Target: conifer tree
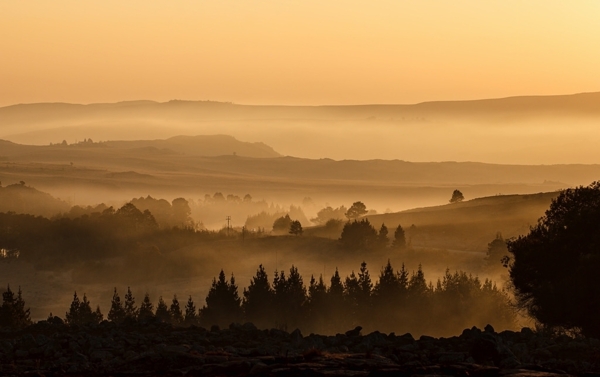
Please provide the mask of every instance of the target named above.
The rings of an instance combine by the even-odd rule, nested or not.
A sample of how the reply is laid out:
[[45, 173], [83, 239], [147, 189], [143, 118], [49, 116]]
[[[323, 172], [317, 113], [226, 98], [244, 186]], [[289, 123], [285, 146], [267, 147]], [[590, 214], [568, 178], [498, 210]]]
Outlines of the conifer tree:
[[141, 319], [146, 319], [154, 317], [153, 309], [153, 305], [150, 300], [149, 294], [147, 293], [146, 293], [143, 301], [139, 308], [138, 317], [141, 321]]
[[108, 314], [108, 320], [114, 322], [118, 323], [122, 322], [125, 318], [125, 311], [119, 295], [118, 295], [116, 287], [114, 289], [113, 297], [111, 302], [111, 306], [110, 310]]
[[137, 319], [139, 312], [135, 304], [135, 300], [129, 287], [128, 286], [128, 290], [126, 296], [125, 294], [124, 309], [125, 316], [126, 318]]
[[155, 315], [157, 319], [161, 320], [163, 322], [170, 322], [171, 320], [171, 315], [168, 307], [161, 296], [160, 295], [159, 300], [157, 306]]
[[71, 303], [69, 311], [66, 313], [65, 318], [65, 322], [68, 324], [78, 324], [79, 322], [79, 315], [81, 304], [76, 292], [75, 290], [74, 294], [72, 303]]
[[17, 297], [14, 303], [14, 309], [15, 307], [14, 314], [15, 314], [13, 327], [14, 326], [18, 328], [23, 328], [28, 326], [32, 324], [30, 316], [30, 309], [25, 307], [25, 302], [22, 296], [22, 291], [20, 285], [19, 287]]
[[268, 328], [274, 326], [274, 309], [273, 305], [274, 293], [263, 265], [260, 264], [255, 276], [252, 279], [247, 289], [244, 289], [243, 294], [244, 297], [242, 307], [247, 321], [254, 323], [258, 328]]
[[198, 315], [196, 309], [196, 307], [192, 299], [192, 296], [190, 295], [185, 308], [185, 313], [184, 322], [189, 325], [196, 324], [198, 320]]
[[82, 301], [81, 300], [80, 305], [78, 313], [79, 319], [78, 317], [78, 322], [82, 324], [91, 322], [93, 317], [94, 317], [91, 307], [91, 305], [85, 293], [84, 293]]
[[169, 309], [171, 320], [173, 323], [177, 324], [181, 324], [184, 320], [181, 308], [180, 307], [179, 302], [177, 298], [177, 295], [174, 295], [172, 301], [171, 305]]
[[304, 316], [304, 306], [307, 299], [306, 293], [306, 289], [303, 283], [303, 279], [299, 273], [297, 268], [292, 265], [289, 275], [287, 278], [282, 270], [280, 274], [276, 274], [273, 285], [275, 293], [275, 306], [279, 317], [278, 321], [279, 327], [298, 328]]
[[406, 239], [405, 232], [400, 224], [399, 224], [394, 233], [394, 238], [392, 246], [396, 249], [402, 249], [406, 248]]
[[378, 244], [379, 248], [383, 248], [382, 249], [387, 247], [389, 241], [388, 236], [389, 231], [385, 223], [382, 223], [382, 225], [379, 231], [377, 239]]
[[100, 307], [98, 304], [94, 313], [94, 321], [95, 323], [99, 323], [103, 321], [103, 315], [101, 312]]
[[20, 286], [16, 299], [13, 291], [10, 288], [9, 284], [6, 291], [2, 294], [3, 300], [2, 305], [0, 308], [0, 326], [19, 328], [23, 328], [31, 324], [30, 313], [29, 309], [25, 309], [25, 303], [22, 297], [22, 292]]
[[350, 275], [346, 277], [344, 284], [344, 298], [349, 311], [349, 315], [351, 318], [354, 325], [358, 320], [358, 311], [360, 303], [360, 297], [361, 295], [359, 282], [356, 275], [353, 270]]
[[420, 263], [417, 272], [413, 273], [408, 284], [408, 289], [411, 299], [418, 297], [423, 297], [427, 294], [429, 290], [422, 268]]
[[358, 281], [362, 297], [361, 298], [365, 305], [368, 305], [368, 300], [372, 294], [373, 284], [367, 267], [367, 263], [363, 261], [360, 268], [358, 277]]
[[241, 300], [239, 297], [237, 287], [234, 276], [232, 275], [228, 282], [222, 269], [219, 274], [219, 279], [214, 279], [211, 287], [206, 298], [206, 304], [201, 310], [201, 321], [208, 326], [213, 325], [217, 325], [221, 326], [228, 325], [234, 322], [239, 322], [242, 317]]
[[96, 310], [92, 312], [91, 304], [87, 298], [87, 295], [84, 293], [82, 301], [79, 299], [76, 292], [74, 294], [73, 300], [70, 306], [69, 312], [66, 313], [65, 319], [67, 324], [72, 325], [79, 325], [92, 323], [96, 323], [102, 322], [103, 316], [98, 305]]
[[311, 279], [309, 283], [308, 292], [308, 315], [316, 332], [321, 333], [326, 331], [328, 313], [327, 312], [327, 289], [321, 274], [318, 281], [311, 274]]

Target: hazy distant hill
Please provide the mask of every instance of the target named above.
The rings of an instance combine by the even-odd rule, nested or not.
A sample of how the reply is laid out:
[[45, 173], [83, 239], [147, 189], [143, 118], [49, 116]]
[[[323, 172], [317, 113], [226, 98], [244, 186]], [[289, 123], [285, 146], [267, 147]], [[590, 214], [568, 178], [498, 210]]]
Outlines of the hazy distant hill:
[[[430, 207], [413, 209], [396, 213], [368, 216], [372, 224], [378, 229], [383, 222], [389, 227], [391, 237], [397, 225], [402, 225], [414, 246], [423, 247], [436, 247], [448, 249], [475, 251], [485, 251], [488, 243], [494, 239], [497, 232], [501, 232], [504, 238], [509, 238], [526, 234], [531, 226], [535, 225], [549, 207], [552, 199], [558, 196], [558, 192], [543, 193], [527, 195], [503, 195], [479, 198], [463, 202]], [[413, 223], [416, 227], [411, 230]]]
[[206, 156], [235, 155], [258, 158], [273, 157], [277, 157], [282, 156], [269, 146], [263, 143], [257, 142], [253, 143], [241, 142], [230, 136], [224, 135], [200, 135], [196, 136], [178, 136], [163, 140], [146, 140], [124, 141], [107, 141], [102, 144], [110, 148], [133, 149], [152, 148], [190, 155], [201, 156]]
[[245, 105], [208, 101], [181, 101], [175, 100], [163, 103], [151, 101], [134, 101], [104, 104], [91, 104], [87, 105], [60, 103], [45, 103], [13, 105], [0, 108], [0, 127], [1, 131], [18, 126], [35, 129], [43, 125], [60, 124], [64, 126], [89, 122], [90, 118], [101, 120], [134, 120], [132, 119], [187, 121], [248, 120], [304, 120], [309, 119], [332, 120], [360, 120], [379, 118], [425, 117], [434, 119], [451, 117], [464, 118], [478, 117], [497, 120], [516, 119], [535, 115], [600, 116], [600, 92], [569, 95], [545, 96], [530, 96], [462, 101], [439, 101], [405, 105], [401, 104], [379, 105], [319, 106], [291, 106]]
[[39, 191], [32, 187], [26, 186], [24, 182], [23, 184], [14, 184], [4, 187], [0, 187], [0, 212], [14, 212], [20, 214], [30, 214], [38, 216], [50, 217], [67, 211], [71, 208], [69, 204], [53, 197], [47, 193]]
[[[77, 198], [76, 204], [97, 204], [98, 197], [106, 196], [118, 201], [148, 195], [173, 199], [180, 196], [196, 199], [219, 192], [243, 196], [249, 193], [254, 197], [287, 205], [301, 203], [305, 197], [311, 197], [315, 205], [306, 216], [311, 217], [328, 202], [331, 206], [350, 205], [359, 199], [380, 212], [447, 203], [454, 189], [460, 189], [468, 199], [499, 194], [525, 194], [553, 191], [577, 185], [586, 185], [600, 178], [600, 165], [508, 165], [465, 162], [439, 162], [419, 163], [397, 160], [351, 160], [309, 159], [289, 157], [265, 157], [266, 153], [276, 154], [263, 144], [243, 143], [225, 136], [179, 137], [167, 140], [96, 142], [83, 142], [71, 145], [32, 146], [0, 141], [0, 180], [6, 184], [23, 181], [60, 198]], [[247, 157], [242, 155], [251, 152], [258, 157]], [[222, 156], [206, 156], [213, 152]], [[244, 224], [245, 219], [234, 219]]]
[[27, 144], [44, 144], [60, 142], [64, 139], [71, 143], [89, 138], [96, 140], [121, 140], [166, 139], [177, 135], [228, 134], [241, 140], [265, 142], [284, 155], [312, 158], [357, 159], [400, 159], [414, 161], [476, 161], [523, 164], [600, 163], [596, 150], [600, 137], [596, 131], [600, 116], [600, 93], [585, 93], [573, 95], [516, 97], [467, 101], [426, 102], [410, 105], [294, 106], [258, 106], [206, 101], [172, 101], [163, 103], [143, 101], [85, 105], [58, 103], [23, 104], [0, 108], [0, 139]]

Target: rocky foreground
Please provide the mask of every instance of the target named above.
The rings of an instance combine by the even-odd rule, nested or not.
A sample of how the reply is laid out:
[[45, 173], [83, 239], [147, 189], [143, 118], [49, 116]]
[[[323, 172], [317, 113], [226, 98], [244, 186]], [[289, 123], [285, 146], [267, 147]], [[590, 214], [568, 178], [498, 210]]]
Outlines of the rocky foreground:
[[298, 329], [290, 333], [276, 329], [260, 330], [251, 324], [231, 325], [228, 329], [191, 327], [183, 328], [157, 322], [116, 324], [108, 322], [81, 327], [64, 325], [60, 319], [56, 318], [50, 322], [42, 321], [21, 331], [5, 330], [0, 331], [0, 375], [60, 376], [65, 375], [133, 376], [152, 375], [199, 376], [399, 376], [422, 375], [485, 376], [517, 376], [600, 375], [600, 341], [595, 339], [575, 339], [565, 336], [554, 338], [542, 336], [525, 327], [519, 332], [505, 331], [497, 334], [489, 325], [484, 331], [476, 328], [464, 330], [460, 336], [448, 338], [434, 338], [426, 336], [415, 339], [410, 334], [398, 335], [375, 332], [365, 335], [360, 335], [360, 328], [334, 336], [314, 335], [303, 336]]

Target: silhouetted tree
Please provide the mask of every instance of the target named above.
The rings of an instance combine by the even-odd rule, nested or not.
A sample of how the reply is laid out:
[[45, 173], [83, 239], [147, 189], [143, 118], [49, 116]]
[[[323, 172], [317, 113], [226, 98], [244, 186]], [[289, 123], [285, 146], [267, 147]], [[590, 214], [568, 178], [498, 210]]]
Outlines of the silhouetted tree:
[[290, 216], [286, 214], [286, 215], [276, 219], [273, 224], [273, 232], [276, 233], [283, 234], [287, 233], [290, 229], [292, 222]]
[[187, 200], [183, 198], [177, 198], [172, 201], [172, 224], [179, 227], [189, 227], [193, 226], [193, 221], [191, 217], [191, 209]]
[[392, 246], [397, 249], [404, 249], [406, 246], [406, 240], [405, 233], [401, 225], [398, 225], [394, 233], [394, 238]]
[[97, 323], [102, 322], [103, 316], [100, 310], [99, 306], [97, 306], [96, 311], [92, 311], [91, 305], [86, 296], [85, 293], [82, 301], [80, 301], [75, 291], [74, 297], [69, 310], [65, 316], [65, 322], [70, 325], [78, 325], [90, 323]]
[[168, 307], [162, 297], [160, 295], [156, 310], [155, 317], [158, 319], [163, 322], [171, 322], [171, 314]]
[[596, 337], [600, 336], [600, 284], [598, 284], [598, 271], [600, 271], [600, 182], [595, 182], [588, 186], [564, 190], [552, 202], [549, 209], [527, 235], [508, 241], [508, 250], [512, 255], [509, 271], [518, 305], [545, 326], [579, 329], [585, 334]]
[[108, 314], [108, 320], [113, 322], [120, 323], [125, 319], [126, 315], [124, 308], [119, 295], [115, 286], [113, 296], [111, 303], [111, 307]]
[[185, 310], [184, 323], [188, 325], [197, 324], [198, 320], [198, 316], [197, 312], [196, 307], [192, 299], [191, 295], [190, 295], [186, 305]]
[[488, 244], [488, 248], [486, 256], [486, 264], [490, 267], [501, 267], [503, 259], [508, 256], [508, 250], [506, 242], [502, 236], [501, 232], [498, 232], [495, 239]]
[[303, 230], [302, 226], [300, 222], [296, 220], [295, 220], [291, 222], [289, 232], [290, 234], [298, 236], [303, 234]]
[[345, 215], [349, 220], [355, 220], [359, 218], [360, 216], [364, 215], [368, 212], [364, 203], [357, 201], [352, 204], [352, 205], [348, 210]]
[[73, 299], [68, 312], [66, 313], [65, 318], [65, 322], [68, 324], [74, 323], [78, 323], [80, 306], [81, 303], [77, 295], [76, 291], [75, 291]]
[[280, 327], [295, 328], [299, 326], [304, 316], [304, 312], [303, 308], [307, 298], [306, 293], [306, 289], [303, 283], [303, 279], [299, 273], [297, 268], [292, 265], [290, 269], [289, 275], [286, 279], [284, 272], [276, 273], [274, 278], [273, 287], [275, 294], [275, 306], [279, 317], [278, 324]]
[[454, 190], [451, 198], [449, 201], [450, 203], [454, 203], [461, 202], [464, 200], [464, 197], [461, 191], [457, 190]]
[[0, 326], [4, 327], [23, 328], [31, 325], [30, 312], [29, 308], [25, 309], [25, 303], [22, 296], [22, 292], [20, 286], [16, 299], [14, 293], [8, 284], [6, 291], [2, 293], [3, 300], [2, 305], [0, 308]]
[[344, 299], [344, 286], [337, 267], [330, 281], [330, 285], [327, 291], [327, 309], [329, 317], [328, 320], [328, 329], [330, 330], [343, 331], [346, 327], [348, 322], [347, 319], [347, 310], [346, 303]]
[[344, 205], [334, 209], [330, 206], [328, 206], [317, 212], [317, 217], [310, 219], [310, 221], [318, 225], [324, 224], [331, 220], [339, 220], [341, 221], [346, 219], [345, 214], [346, 216], [347, 209]]
[[138, 314], [138, 318], [141, 320], [148, 319], [154, 317], [153, 308], [154, 310], [153, 305], [150, 300], [149, 294], [147, 293], [146, 293], [143, 300], [141, 305], [140, 306]]
[[206, 305], [200, 310], [202, 323], [209, 325], [215, 325], [224, 326], [235, 322], [239, 322], [242, 317], [241, 302], [238, 293], [238, 289], [233, 274], [228, 282], [222, 269], [218, 279], [214, 279], [211, 287], [206, 298]]
[[311, 278], [308, 289], [307, 313], [311, 320], [311, 324], [315, 330], [320, 333], [327, 331], [327, 317], [329, 313], [327, 313], [328, 306], [327, 297], [327, 289], [321, 274], [318, 281], [311, 274]]
[[274, 310], [273, 305], [274, 293], [268, 280], [268, 276], [263, 266], [264, 265], [260, 265], [255, 275], [250, 282], [250, 285], [243, 292], [244, 299], [242, 305], [246, 319], [259, 327], [268, 327], [274, 325]]
[[411, 297], [412, 298], [425, 296], [428, 292], [429, 289], [423, 272], [421, 264], [419, 264], [417, 272], [412, 274], [408, 283], [408, 291]]
[[135, 304], [135, 300], [130, 289], [130, 287], [129, 286], [127, 292], [125, 296], [124, 307], [124, 313], [126, 318], [137, 319], [139, 312]]
[[387, 247], [389, 241], [388, 236], [388, 229], [383, 222], [382, 224], [378, 234], [377, 240], [379, 248], [383, 248]]
[[182, 323], [184, 319], [182, 311], [180, 307], [180, 305], [176, 295], [174, 295], [169, 310], [171, 321], [176, 324], [180, 324]]
[[340, 241], [343, 248], [350, 251], [371, 250], [377, 245], [377, 233], [374, 227], [370, 223], [368, 219], [362, 219], [359, 221], [355, 220], [345, 224], [340, 237]]

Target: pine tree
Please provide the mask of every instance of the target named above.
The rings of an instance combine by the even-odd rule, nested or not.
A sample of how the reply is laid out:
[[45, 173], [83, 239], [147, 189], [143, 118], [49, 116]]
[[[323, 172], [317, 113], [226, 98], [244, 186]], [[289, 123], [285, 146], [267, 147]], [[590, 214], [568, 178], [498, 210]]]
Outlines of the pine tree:
[[420, 263], [417, 272], [413, 273], [408, 284], [408, 290], [412, 300], [416, 297], [423, 297], [427, 294], [429, 290], [422, 268]]
[[177, 295], [173, 295], [172, 303], [169, 309], [171, 320], [173, 323], [177, 324], [181, 324], [184, 320], [181, 308], [180, 307], [179, 302], [177, 298]]
[[92, 322], [94, 317], [91, 307], [91, 305], [85, 293], [84, 293], [82, 301], [81, 300], [78, 314], [79, 318], [78, 319], [80, 324], [88, 323]]
[[311, 275], [311, 279], [309, 283], [308, 292], [308, 316], [316, 332], [321, 333], [325, 332], [327, 329], [327, 319], [328, 315], [327, 310], [327, 289], [321, 274], [318, 281]]
[[405, 233], [401, 225], [400, 226], [399, 224], [394, 233], [393, 247], [397, 249], [402, 249], [406, 248], [406, 238]]
[[72, 303], [71, 303], [69, 311], [65, 314], [65, 322], [70, 325], [77, 324], [79, 324], [79, 319], [80, 315], [79, 314], [81, 306], [81, 303], [77, 295], [76, 291], [75, 290], [74, 294]]
[[255, 276], [252, 279], [247, 289], [244, 289], [243, 294], [244, 297], [242, 307], [247, 321], [254, 323], [258, 328], [268, 328], [274, 326], [274, 309], [273, 305], [274, 293], [269, 282], [268, 276], [262, 264], [260, 264]]
[[128, 290], [126, 296], [125, 294], [124, 310], [125, 316], [126, 318], [137, 319], [139, 312], [139, 311], [135, 305], [135, 300], [129, 287], [128, 286]]
[[388, 235], [389, 232], [388, 229], [384, 223], [382, 223], [382, 225], [379, 231], [377, 240], [379, 248], [386, 248], [389, 242]]
[[198, 320], [198, 316], [197, 314], [196, 307], [192, 299], [191, 295], [190, 295], [187, 303], [185, 309], [185, 313], [184, 322], [189, 325], [196, 324]]
[[22, 296], [22, 291], [20, 285], [19, 287], [17, 297], [14, 303], [14, 315], [15, 313], [14, 322], [14, 326], [18, 328], [23, 328], [28, 326], [32, 324], [30, 316], [30, 308], [25, 309], [25, 302]]
[[125, 311], [123, 305], [115, 287], [114, 290], [113, 297], [111, 302], [111, 306], [110, 310], [108, 314], [108, 320], [113, 322], [118, 323], [122, 322], [125, 318]]
[[2, 293], [3, 300], [2, 305], [0, 308], [0, 326], [18, 328], [23, 328], [31, 324], [29, 309], [25, 309], [25, 303], [22, 297], [22, 294], [20, 286], [16, 299], [13, 291], [10, 288], [8, 284], [6, 292]]
[[304, 305], [307, 299], [305, 286], [297, 268], [292, 265], [289, 275], [286, 280], [285, 274], [282, 270], [280, 274], [276, 274], [273, 285], [275, 293], [275, 306], [277, 311], [278, 317], [277, 321], [280, 327], [294, 328], [299, 327], [304, 316]]
[[201, 310], [201, 321], [208, 326], [213, 325], [225, 326], [235, 322], [239, 322], [242, 317], [241, 300], [239, 297], [233, 273], [229, 282], [228, 282], [222, 269], [219, 274], [219, 279], [214, 279], [211, 287], [206, 298], [206, 304]]
[[[372, 294], [373, 284], [370, 275], [369, 271], [368, 271], [366, 262], [363, 261], [361, 264], [361, 267], [359, 271], [358, 280], [359, 285], [362, 297], [361, 298], [363, 302], [368, 300]], [[368, 305], [368, 302], [365, 302], [365, 305]]]
[[103, 315], [101, 312], [100, 307], [98, 304], [97, 307], [94, 313], [94, 321], [95, 323], [99, 323], [103, 321]]
[[143, 301], [139, 308], [138, 317], [140, 320], [154, 317], [153, 309], [153, 305], [150, 300], [149, 294], [147, 293], [146, 293]]
[[171, 322], [171, 315], [169, 309], [163, 299], [160, 295], [159, 300], [157, 306], [155, 315], [157, 319], [161, 320], [163, 322]]

